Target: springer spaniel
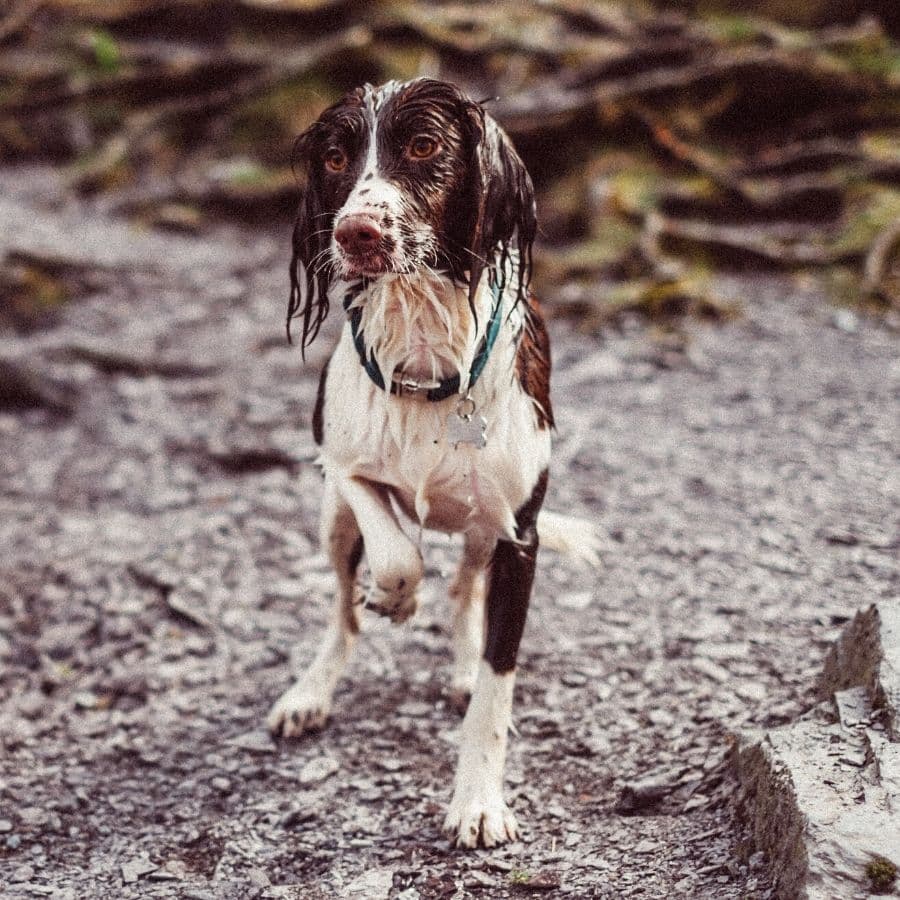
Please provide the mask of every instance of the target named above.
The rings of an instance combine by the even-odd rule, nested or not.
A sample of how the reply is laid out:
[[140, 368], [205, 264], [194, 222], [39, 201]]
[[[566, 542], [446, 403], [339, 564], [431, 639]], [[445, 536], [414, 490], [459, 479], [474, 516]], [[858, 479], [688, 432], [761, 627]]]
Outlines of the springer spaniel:
[[325, 478], [321, 534], [337, 576], [337, 598], [332, 622], [309, 669], [276, 702], [267, 721], [273, 733], [292, 737], [325, 724], [335, 688], [359, 630], [356, 572], [364, 550], [371, 576], [363, 605], [400, 624], [414, 614], [424, 567], [419, 545], [401, 529], [398, 512], [421, 526], [464, 535], [461, 564], [449, 590], [453, 608], [453, 697], [461, 706], [471, 696], [461, 730], [461, 748], [453, 795], [443, 826], [457, 846], [490, 846], [517, 837], [516, 821], [503, 799], [502, 785], [517, 656], [534, 575], [539, 530], [547, 543], [589, 552], [590, 537], [578, 521], [539, 513], [546, 489], [553, 415], [549, 396], [550, 348], [539, 306], [528, 290], [536, 222], [531, 179], [507, 136], [485, 110], [447, 82], [421, 79], [355, 90], [327, 110], [297, 141], [296, 152], [306, 180], [294, 231], [288, 328], [299, 318], [303, 350], [315, 339], [332, 303], [341, 303], [348, 319], [321, 377], [312, 423]]

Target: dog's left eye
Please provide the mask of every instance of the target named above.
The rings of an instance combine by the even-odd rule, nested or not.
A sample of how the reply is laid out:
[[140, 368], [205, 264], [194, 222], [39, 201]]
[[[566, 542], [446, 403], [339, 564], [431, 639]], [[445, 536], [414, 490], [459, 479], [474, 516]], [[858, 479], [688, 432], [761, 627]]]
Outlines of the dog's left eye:
[[440, 146], [437, 141], [425, 135], [418, 135], [409, 142], [407, 149], [407, 153], [411, 158], [421, 160], [433, 157], [438, 151]]

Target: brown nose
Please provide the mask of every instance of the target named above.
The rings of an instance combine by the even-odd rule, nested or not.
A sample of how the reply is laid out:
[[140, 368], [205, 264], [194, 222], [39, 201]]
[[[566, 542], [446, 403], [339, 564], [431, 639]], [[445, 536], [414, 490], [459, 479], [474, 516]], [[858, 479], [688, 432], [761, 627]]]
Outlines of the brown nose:
[[342, 218], [335, 229], [334, 236], [338, 244], [347, 252], [353, 255], [363, 255], [375, 250], [382, 238], [382, 232], [377, 221], [369, 214], [351, 214]]

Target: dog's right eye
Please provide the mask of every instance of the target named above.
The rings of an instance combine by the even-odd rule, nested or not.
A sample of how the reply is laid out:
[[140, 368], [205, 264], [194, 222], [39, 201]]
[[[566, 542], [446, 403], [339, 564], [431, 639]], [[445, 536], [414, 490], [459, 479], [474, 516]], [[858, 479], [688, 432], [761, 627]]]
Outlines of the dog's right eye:
[[332, 147], [326, 152], [324, 160], [326, 169], [331, 172], [336, 173], [342, 172], [347, 167], [348, 161], [347, 155], [340, 148]]

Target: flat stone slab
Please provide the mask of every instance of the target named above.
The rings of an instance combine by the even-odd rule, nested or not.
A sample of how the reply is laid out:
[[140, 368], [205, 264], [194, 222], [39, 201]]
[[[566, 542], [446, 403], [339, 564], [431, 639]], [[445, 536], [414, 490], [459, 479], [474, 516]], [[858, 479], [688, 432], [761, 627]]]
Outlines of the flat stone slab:
[[873, 705], [886, 711], [888, 724], [893, 740], [900, 740], [900, 598], [893, 601], [883, 601], [859, 612], [848, 626], [827, 657], [820, 686], [821, 695], [825, 698], [847, 687], [859, 685], [864, 686]]
[[897, 738], [900, 685], [900, 604], [880, 603], [858, 613], [830, 652], [819, 687], [828, 698], [794, 724], [741, 736], [735, 748], [734, 764], [742, 787], [737, 806], [751, 828], [754, 844], [768, 856], [777, 897], [785, 899], [832, 900], [836, 898], [866, 898], [874, 894], [896, 895], [900, 865], [900, 743]]

